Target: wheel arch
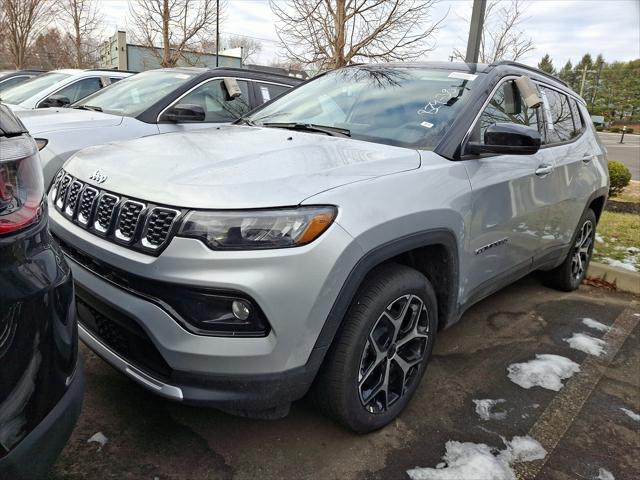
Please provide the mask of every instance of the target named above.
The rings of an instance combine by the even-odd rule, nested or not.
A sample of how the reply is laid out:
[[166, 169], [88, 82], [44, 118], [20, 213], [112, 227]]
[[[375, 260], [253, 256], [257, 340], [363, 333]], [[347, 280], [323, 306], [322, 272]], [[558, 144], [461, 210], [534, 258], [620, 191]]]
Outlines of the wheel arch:
[[456, 311], [459, 277], [457, 240], [453, 232], [447, 229], [436, 229], [415, 233], [396, 239], [373, 249], [364, 254], [348, 275], [333, 305], [313, 349], [326, 348], [330, 346], [352, 301], [367, 275], [375, 268], [385, 263], [395, 262], [415, 268], [429, 278], [435, 290], [438, 301], [438, 327], [441, 328], [451, 323]]

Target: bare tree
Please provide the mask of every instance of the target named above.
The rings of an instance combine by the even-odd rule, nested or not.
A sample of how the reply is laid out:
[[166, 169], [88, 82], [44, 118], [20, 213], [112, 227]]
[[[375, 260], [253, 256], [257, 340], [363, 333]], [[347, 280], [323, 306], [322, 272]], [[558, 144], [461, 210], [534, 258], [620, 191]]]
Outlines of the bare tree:
[[[492, 0], [486, 5], [485, 18], [479, 53], [479, 62], [489, 64], [501, 60], [518, 60], [529, 52], [535, 49], [532, 38], [526, 35], [521, 28], [522, 22], [526, 19], [525, 14], [526, 13], [521, 0]], [[457, 49], [453, 52], [455, 57], [461, 60], [465, 60], [465, 53]]]
[[19, 69], [24, 67], [27, 56], [27, 52], [40, 32], [45, 28], [54, 11], [55, 3], [49, 0], [0, 0], [0, 8], [3, 26], [2, 33], [8, 46], [8, 50], [12, 63]]
[[96, 46], [92, 44], [101, 31], [102, 14], [94, 1], [88, 0], [60, 0], [60, 12], [61, 18], [70, 28], [69, 34], [73, 42], [74, 53], [73, 58], [73, 63], [79, 68], [91, 65], [91, 49]]
[[262, 50], [262, 44], [259, 40], [239, 35], [232, 35], [225, 40], [225, 47], [230, 49], [237, 48], [242, 48], [242, 65], [256, 61], [256, 57]]
[[278, 35], [288, 58], [293, 61], [323, 69], [335, 68], [359, 61], [396, 60], [405, 60], [418, 58], [434, 48], [431, 38], [442, 20], [431, 22], [431, 9], [438, 0], [292, 0], [288, 2], [270, 0], [271, 9], [278, 18]]
[[[158, 59], [162, 67], [171, 67], [176, 65], [180, 59], [190, 62], [184, 53], [192, 50], [196, 50], [202, 39], [209, 34], [211, 30], [215, 28], [216, 16], [216, 0], [136, 0], [130, 4], [130, 16], [135, 27], [134, 38], [144, 46], [151, 48], [153, 53]], [[159, 52], [155, 47], [161, 47]]]

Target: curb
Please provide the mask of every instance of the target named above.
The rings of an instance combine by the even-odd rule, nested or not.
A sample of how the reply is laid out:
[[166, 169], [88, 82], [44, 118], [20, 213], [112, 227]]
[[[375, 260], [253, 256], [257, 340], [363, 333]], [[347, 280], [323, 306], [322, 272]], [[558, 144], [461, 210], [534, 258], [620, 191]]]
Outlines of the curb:
[[640, 294], [640, 273], [627, 270], [595, 262], [591, 262], [587, 272], [587, 278], [596, 279], [604, 281], [615, 286], [616, 290], [626, 292], [637, 294]]

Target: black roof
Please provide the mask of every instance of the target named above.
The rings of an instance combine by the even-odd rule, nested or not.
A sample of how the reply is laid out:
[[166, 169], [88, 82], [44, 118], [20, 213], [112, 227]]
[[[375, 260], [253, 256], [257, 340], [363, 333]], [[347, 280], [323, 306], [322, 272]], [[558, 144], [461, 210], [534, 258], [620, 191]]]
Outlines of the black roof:
[[193, 75], [201, 75], [205, 77], [210, 77], [220, 75], [226, 75], [234, 77], [247, 77], [252, 79], [265, 80], [270, 80], [276, 82], [287, 84], [293, 86], [305, 81], [302, 79], [278, 73], [266, 72], [254, 69], [234, 67], [216, 67], [212, 68], [200, 67], [172, 67], [160, 70], [168, 70]]

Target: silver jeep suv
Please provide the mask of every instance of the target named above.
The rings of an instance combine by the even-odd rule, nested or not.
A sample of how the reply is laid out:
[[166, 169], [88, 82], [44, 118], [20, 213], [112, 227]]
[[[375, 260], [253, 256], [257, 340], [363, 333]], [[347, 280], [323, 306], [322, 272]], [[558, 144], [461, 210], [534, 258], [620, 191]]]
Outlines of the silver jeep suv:
[[606, 201], [608, 178], [603, 148], [593, 130], [583, 100], [560, 81], [537, 70], [513, 63], [482, 65], [428, 63], [354, 66], [328, 72], [258, 109], [235, 125], [137, 139], [81, 150], [64, 165], [50, 191], [51, 227], [69, 258], [77, 288], [81, 338], [96, 353], [139, 384], [164, 397], [191, 404], [208, 405], [239, 414], [274, 417], [285, 415], [291, 402], [310, 392], [322, 410], [357, 432], [379, 429], [398, 415], [408, 403], [422, 378], [438, 330], [455, 322], [470, 305], [520, 277], [539, 269], [548, 284], [568, 292], [579, 287], [592, 253], [596, 223]]

